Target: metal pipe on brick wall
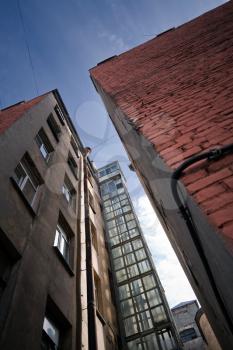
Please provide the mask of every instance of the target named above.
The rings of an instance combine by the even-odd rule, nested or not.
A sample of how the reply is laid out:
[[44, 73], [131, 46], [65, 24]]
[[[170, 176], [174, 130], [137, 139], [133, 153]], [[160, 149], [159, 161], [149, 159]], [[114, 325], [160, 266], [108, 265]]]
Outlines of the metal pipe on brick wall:
[[171, 179], [171, 187], [173, 196], [178, 207], [185, 221], [191, 235], [191, 237], [204, 266], [210, 282], [213, 291], [224, 316], [229, 328], [233, 335], [233, 323], [219, 291], [213, 274], [209, 264], [202, 244], [196, 227], [191, 214], [188, 207], [183, 204], [181, 199], [178, 193], [177, 182], [186, 168], [199, 161], [206, 159], [210, 161], [215, 161], [228, 154], [233, 153], [233, 144], [229, 144], [220, 148], [216, 148], [196, 155], [188, 159], [181, 164], [173, 173]]

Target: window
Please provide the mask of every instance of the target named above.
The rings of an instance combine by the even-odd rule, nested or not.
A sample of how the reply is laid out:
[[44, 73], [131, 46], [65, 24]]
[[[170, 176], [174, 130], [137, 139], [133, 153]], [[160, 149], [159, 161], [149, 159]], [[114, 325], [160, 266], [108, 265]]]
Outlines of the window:
[[98, 245], [97, 236], [97, 232], [96, 228], [92, 222], [91, 223], [91, 230], [92, 240], [92, 244], [96, 251], [97, 253], [98, 251]]
[[130, 317], [124, 320], [124, 323], [126, 336], [129, 336], [133, 334], [138, 333], [137, 327], [137, 323], [136, 318], [137, 317], [134, 316]]
[[57, 247], [63, 257], [68, 264], [70, 264], [70, 237], [60, 225], [61, 224], [58, 224], [56, 230], [54, 245], [56, 247]]
[[122, 269], [116, 272], [116, 278], [118, 282], [119, 283], [127, 279], [127, 277], [126, 270], [124, 269]]
[[88, 191], [89, 195], [89, 203], [94, 213], [95, 213], [95, 207], [94, 198], [91, 193], [92, 192]]
[[13, 178], [24, 195], [28, 202], [33, 208], [36, 200], [36, 198], [37, 192], [41, 183], [42, 183], [41, 178], [38, 172], [28, 154], [25, 154], [15, 169], [14, 173]]
[[[11, 270], [12, 266], [12, 261], [9, 257], [8, 255], [2, 247], [0, 247], [0, 299], [2, 295], [5, 288], [10, 275]], [[0, 232], [1, 234], [3, 233], [1, 232]]]
[[145, 293], [141, 294], [135, 297], [135, 303], [137, 311], [143, 311], [149, 308], [148, 307], [148, 306], [145, 294], [143, 294]]
[[155, 287], [156, 285], [154, 277], [151, 273], [150, 275], [148, 275], [144, 277], [143, 276], [144, 287], [145, 285], [145, 290], [149, 290]]
[[53, 151], [53, 148], [47, 136], [42, 128], [41, 128], [36, 136], [35, 140], [38, 145], [41, 154], [46, 161], [47, 163]]
[[64, 115], [61, 109], [57, 104], [54, 109], [57, 116], [62, 125], [66, 124], [64, 123], [65, 119]]
[[101, 286], [101, 282], [99, 278], [95, 272], [94, 273], [94, 279], [95, 295], [95, 301], [97, 310], [101, 313], [102, 311], [102, 297]]
[[75, 177], [76, 178], [77, 178], [77, 174], [78, 168], [76, 163], [71, 153], [69, 151], [67, 162], [71, 171]]
[[132, 278], [138, 275], [139, 273], [138, 267], [135, 263], [134, 265], [132, 265], [127, 268], [127, 273], [128, 271], [129, 278]]
[[140, 331], [142, 331], [142, 332], [153, 327], [153, 325], [150, 313], [149, 311], [144, 311], [146, 312], [142, 312], [139, 314], [137, 316], [139, 323]]
[[47, 119], [47, 122], [52, 133], [57, 142], [59, 141], [59, 135], [60, 137], [61, 130], [59, 126], [55, 120], [52, 114], [51, 113]]
[[41, 344], [41, 350], [57, 350], [59, 346], [60, 334], [60, 332], [55, 323], [50, 320], [47, 316], [44, 317], [43, 328]]
[[146, 254], [144, 249], [143, 248], [138, 250], [135, 252], [135, 253], [137, 260], [138, 261], [142, 260], [146, 258]]
[[120, 257], [114, 260], [114, 266], [115, 270], [118, 270], [124, 267], [124, 261], [122, 257]]
[[126, 265], [130, 265], [136, 262], [136, 261], [135, 257], [133, 253], [129, 253], [131, 254], [125, 255], [125, 259]]
[[79, 157], [78, 145], [77, 144], [73, 136], [71, 136], [71, 145], [77, 157]]
[[150, 307], [152, 307], [157, 306], [157, 305], [162, 303], [162, 301], [160, 297], [159, 292], [157, 288], [156, 288], [154, 289], [153, 289], [146, 293], [147, 295], [148, 301], [150, 305]]
[[121, 302], [121, 308], [122, 316], [125, 317], [129, 316], [133, 314], [134, 314], [134, 310], [133, 301], [132, 299], [128, 299], [126, 300]]
[[187, 342], [193, 339], [197, 338], [197, 336], [196, 332], [194, 328], [189, 328], [187, 329], [186, 329], [180, 332], [180, 336], [183, 343]]
[[134, 281], [129, 285], [131, 285], [132, 295], [135, 296], [143, 292], [143, 287], [142, 280], [140, 279], [138, 279]]
[[162, 305], [160, 306], [155, 307], [157, 308], [151, 309], [151, 310], [153, 317], [154, 321], [157, 323], [159, 323], [165, 321], [167, 319], [165, 311], [163, 306]]
[[118, 288], [120, 299], [120, 300], [127, 299], [129, 296], [130, 298], [130, 289], [128, 284], [125, 284], [123, 285]]
[[62, 188], [62, 192], [64, 195], [66, 199], [70, 206], [75, 210], [76, 198], [76, 192], [71, 182], [67, 176], [65, 176], [65, 179]]
[[144, 260], [140, 262], [139, 261], [138, 265], [141, 273], [144, 273], [150, 270], [151, 270], [151, 268], [148, 260]]

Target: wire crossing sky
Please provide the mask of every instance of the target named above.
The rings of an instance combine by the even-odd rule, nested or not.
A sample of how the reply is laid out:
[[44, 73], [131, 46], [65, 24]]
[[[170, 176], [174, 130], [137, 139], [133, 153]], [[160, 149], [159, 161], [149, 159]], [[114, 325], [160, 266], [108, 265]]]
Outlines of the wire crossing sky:
[[129, 161], [118, 137], [89, 77], [88, 70], [99, 62], [107, 58], [121, 53], [152, 38], [158, 34], [172, 27], [176, 27], [225, 2], [220, 0], [100, 0], [96, 1], [86, 0], [1, 0], [0, 8], [0, 109], [22, 100], [28, 100], [38, 95], [57, 87], [84, 144], [93, 148], [91, 157], [99, 167], [110, 161], [118, 159], [128, 180], [128, 187], [137, 210], [142, 227], [153, 255], [170, 303], [172, 305], [195, 297], [185, 278], [169, 245], [161, 227], [141, 187], [135, 174], [128, 169]]

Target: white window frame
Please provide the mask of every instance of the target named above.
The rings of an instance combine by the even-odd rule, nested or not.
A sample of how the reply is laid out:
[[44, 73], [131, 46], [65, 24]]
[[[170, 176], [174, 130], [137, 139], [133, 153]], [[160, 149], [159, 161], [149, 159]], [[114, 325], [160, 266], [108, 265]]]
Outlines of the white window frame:
[[[53, 148], [43, 128], [41, 128], [37, 134], [35, 138], [37, 144], [39, 148], [41, 154], [45, 161], [48, 162], [50, 158], [53, 151]], [[40, 134], [40, 132], [42, 134], [42, 138]], [[44, 141], [43, 139], [44, 137]]]
[[[22, 168], [25, 174], [25, 177], [22, 179], [17, 180], [17, 177], [15, 177], [15, 179], [21, 191], [24, 193], [23, 191], [28, 181], [30, 182], [32, 186], [35, 191], [35, 193], [31, 202], [30, 203], [30, 204], [32, 207], [35, 202], [35, 200], [37, 192], [39, 185], [35, 185], [35, 184], [28, 173], [28, 172], [22, 162], [20, 161], [17, 166], [16, 169], [19, 165]], [[16, 176], [16, 171], [15, 174]]]
[[56, 228], [55, 238], [54, 242], [54, 246], [58, 249], [68, 264], [70, 263], [70, 238], [64, 231], [59, 224], [58, 224]]

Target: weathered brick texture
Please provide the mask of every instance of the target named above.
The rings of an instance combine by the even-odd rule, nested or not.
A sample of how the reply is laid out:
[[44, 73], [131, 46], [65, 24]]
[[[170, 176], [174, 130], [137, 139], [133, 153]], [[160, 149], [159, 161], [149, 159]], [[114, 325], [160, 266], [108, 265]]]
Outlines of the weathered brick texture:
[[[91, 70], [91, 75], [103, 90], [135, 125], [139, 133], [143, 134], [153, 145], [156, 150], [172, 170], [176, 168], [186, 159], [198, 153], [233, 142], [233, 9], [233, 2], [231, 1], [207, 13], [194, 20], [151, 40], [96, 67]], [[201, 206], [211, 222], [227, 237], [233, 239], [233, 155], [229, 155], [213, 163], [204, 161], [200, 162], [187, 171], [182, 180], [189, 192]]]

